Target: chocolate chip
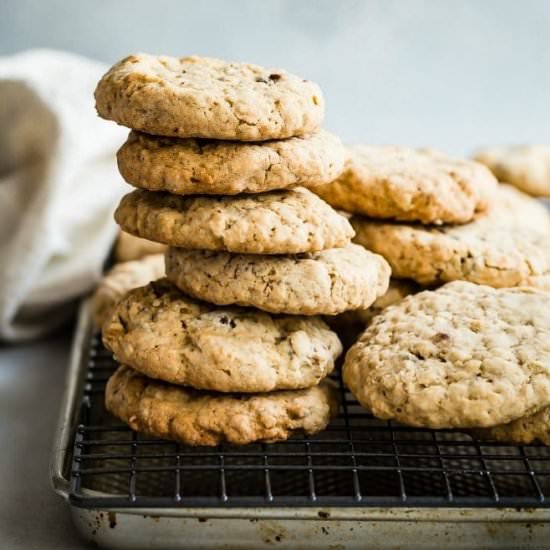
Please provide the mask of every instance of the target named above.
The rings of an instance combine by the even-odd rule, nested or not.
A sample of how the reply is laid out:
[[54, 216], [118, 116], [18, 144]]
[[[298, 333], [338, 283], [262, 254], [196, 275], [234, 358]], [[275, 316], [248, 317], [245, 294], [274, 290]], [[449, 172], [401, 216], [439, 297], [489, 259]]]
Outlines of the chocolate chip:
[[151, 291], [157, 299], [161, 297], [162, 291], [162, 285], [158, 285], [158, 281], [151, 281], [150, 286]]
[[119, 315], [118, 316], [118, 320], [124, 331], [127, 332], [128, 330], [128, 325], [125, 319]]
[[274, 74], [270, 74], [267, 78], [263, 77], [258, 77], [254, 80], [261, 83], [268, 84], [279, 81], [282, 77], [280, 74], [272, 73]]

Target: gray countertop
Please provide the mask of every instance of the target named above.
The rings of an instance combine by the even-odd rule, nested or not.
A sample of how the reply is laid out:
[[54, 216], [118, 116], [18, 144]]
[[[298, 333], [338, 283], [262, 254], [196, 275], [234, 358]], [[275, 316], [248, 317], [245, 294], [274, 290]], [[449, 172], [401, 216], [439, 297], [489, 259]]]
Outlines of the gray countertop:
[[18, 549], [60, 550], [89, 547], [81, 542], [71, 522], [68, 505], [51, 490], [48, 472], [49, 458], [62, 395], [71, 342], [71, 328], [62, 334], [30, 344], [0, 347], [0, 547], [7, 550]]

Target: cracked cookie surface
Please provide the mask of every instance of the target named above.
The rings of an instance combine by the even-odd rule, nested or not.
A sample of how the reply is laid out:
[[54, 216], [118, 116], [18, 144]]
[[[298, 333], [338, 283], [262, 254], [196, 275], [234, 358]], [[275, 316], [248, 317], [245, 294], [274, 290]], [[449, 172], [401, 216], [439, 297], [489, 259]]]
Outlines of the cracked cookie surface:
[[463, 282], [453, 282], [433, 291], [425, 291], [406, 298], [401, 302], [384, 310], [371, 324], [347, 354], [343, 369], [344, 382], [363, 406], [379, 418], [396, 420], [409, 425], [433, 428], [454, 428], [488, 427], [509, 422], [550, 405], [550, 294], [534, 289], [525, 288], [499, 289]]
[[348, 245], [354, 233], [348, 220], [309, 190], [300, 187], [291, 190], [273, 191], [255, 195], [223, 196], [190, 196], [186, 197], [137, 189], [123, 198], [115, 213], [115, 220], [124, 230], [137, 236], [183, 248], [258, 254], [291, 254], [316, 251]]
[[301, 185], [313, 187], [332, 181], [342, 172], [347, 153], [339, 138], [326, 131], [322, 130], [314, 134], [282, 140], [275, 140], [258, 143], [242, 143], [196, 139], [165, 138], [132, 131], [126, 142], [117, 153], [119, 171], [125, 180], [134, 186], [154, 191], [165, 191], [176, 194], [210, 194], [231, 195], [241, 193], [258, 193], [276, 189], [283, 189]]
[[270, 442], [286, 440], [295, 432], [316, 433], [324, 429], [332, 417], [336, 415], [339, 409], [337, 388], [328, 379], [309, 389], [247, 395], [224, 395], [175, 386], [151, 380], [125, 366], [121, 366], [111, 377], [107, 384], [105, 397], [107, 410], [128, 424], [132, 429], [157, 437], [174, 440], [187, 445], [201, 445], [210, 446], [225, 442], [238, 445], [261, 441]]
[[241, 308], [222, 308], [188, 298], [165, 279], [129, 292], [115, 307], [109, 319], [103, 326], [103, 343], [112, 351], [119, 362], [128, 365], [149, 377], [173, 383], [222, 392], [266, 392], [281, 389], [305, 388], [315, 385], [333, 370], [335, 360], [342, 350], [339, 339], [320, 318], [295, 316], [272, 316], [263, 312]]
[[499, 181], [506, 182], [529, 194], [542, 197], [550, 197], [550, 145], [510, 145], [508, 146], [494, 146], [479, 150], [474, 155], [474, 159], [484, 164], [492, 171]]
[[459, 226], [425, 227], [415, 225], [395, 224], [378, 222], [359, 217], [352, 218], [352, 224], [356, 232], [354, 241], [385, 257], [390, 263], [394, 277], [409, 278], [423, 284], [435, 284], [457, 280], [464, 280], [495, 287], [532, 286], [550, 290], [550, 226], [548, 212], [542, 204], [512, 188], [501, 186], [497, 195], [497, 202], [488, 214], [480, 216], [471, 223]]
[[154, 254], [145, 256], [138, 260], [124, 262], [116, 264], [106, 273], [100, 281], [92, 297], [91, 307], [95, 326], [99, 329], [109, 317], [118, 301], [131, 289], [145, 285], [164, 276], [165, 269], [164, 254]]
[[210, 138], [224, 140], [259, 141], [288, 138], [316, 132], [320, 128], [324, 115], [324, 101], [319, 85], [278, 69], [268, 69], [252, 64], [228, 62], [213, 58], [193, 56], [181, 58], [143, 54], [129, 56], [116, 64], [102, 77], [95, 91], [96, 108], [100, 116], [125, 126], [151, 134], [165, 136]]
[[497, 180], [486, 167], [470, 160], [453, 158], [434, 150], [391, 146], [377, 146], [358, 145], [349, 147], [349, 156], [344, 171], [336, 180], [323, 186], [316, 187], [314, 191], [336, 208], [376, 218], [386, 218], [404, 221], [417, 221], [428, 224], [455, 223], [464, 223], [469, 221], [478, 213], [486, 210], [497, 187]]
[[273, 256], [187, 250], [170, 247], [166, 254], [166, 267], [167, 277], [186, 293], [196, 298], [220, 305], [236, 304], [253, 307], [273, 313], [313, 315], [322, 314], [333, 315], [346, 310], [369, 307], [377, 298], [386, 292], [389, 283], [390, 269], [387, 263], [381, 256], [372, 253], [357, 245], [350, 244], [342, 248], [334, 248], [315, 253], [292, 256]]

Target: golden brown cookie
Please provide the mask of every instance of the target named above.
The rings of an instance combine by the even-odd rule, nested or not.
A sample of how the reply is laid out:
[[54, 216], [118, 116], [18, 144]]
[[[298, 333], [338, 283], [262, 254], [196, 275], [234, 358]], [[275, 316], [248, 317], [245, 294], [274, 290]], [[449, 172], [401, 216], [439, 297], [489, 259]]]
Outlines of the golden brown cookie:
[[170, 247], [166, 255], [166, 267], [167, 277], [186, 293], [196, 298], [220, 305], [234, 304], [253, 307], [273, 313], [283, 313], [303, 315], [333, 315], [346, 310], [369, 307], [375, 299], [385, 293], [389, 283], [390, 269], [386, 261], [380, 256], [369, 252], [360, 246], [351, 244], [342, 248], [335, 248], [316, 253], [291, 256], [273, 256], [187, 250]]
[[116, 306], [103, 326], [103, 342], [114, 354], [118, 361], [131, 367], [150, 377], [197, 388], [225, 392], [264, 392], [282, 389], [294, 389], [312, 387], [333, 370], [335, 360], [342, 350], [339, 339], [320, 318], [296, 316], [272, 316], [264, 312], [239, 308], [224, 308], [196, 301], [186, 296], [165, 279], [128, 292]]
[[96, 106], [99, 116], [125, 126], [151, 134], [165, 136], [213, 138], [223, 140], [260, 141], [306, 135], [318, 131], [324, 116], [324, 102], [320, 88], [314, 83], [279, 69], [267, 69], [254, 64], [234, 63], [207, 57], [175, 57], [139, 54], [129, 56], [116, 64], [102, 77], [95, 91]]
[[405, 424], [433, 428], [461, 428], [488, 427], [506, 423], [535, 412], [550, 405], [550, 293], [528, 288], [499, 289], [463, 282], [453, 282], [433, 291], [425, 291], [406, 298], [398, 304], [391, 306], [378, 315], [347, 354], [343, 370], [344, 382], [362, 405], [379, 418], [396, 420]]
[[298, 431], [309, 435], [322, 431], [339, 409], [337, 388], [328, 380], [310, 389], [246, 395], [203, 392], [151, 380], [127, 367], [121, 366], [107, 382], [105, 399], [107, 409], [135, 430], [152, 436], [174, 440], [187, 445], [213, 446], [223, 442], [240, 445], [259, 441], [272, 442], [285, 440]]
[[508, 146], [495, 146], [482, 149], [474, 153], [474, 158], [488, 167], [500, 181], [506, 182], [531, 195], [543, 197], [550, 197], [550, 145], [510, 145]]
[[543, 205], [516, 190], [501, 186], [496, 203], [489, 214], [481, 215], [473, 222], [459, 226], [426, 227], [411, 225], [378, 222], [355, 216], [351, 221], [356, 233], [354, 241], [385, 257], [390, 264], [395, 277], [412, 279], [422, 284], [436, 284], [456, 280], [464, 280], [496, 287], [509, 287], [525, 285], [550, 290], [550, 229], [548, 213]]
[[472, 435], [480, 439], [493, 440], [505, 443], [520, 445], [526, 445], [539, 442], [550, 447], [550, 407], [546, 407], [533, 414], [519, 418], [511, 422], [488, 428], [483, 428], [472, 430]]
[[430, 149], [416, 149], [394, 146], [375, 146], [357, 145], [349, 148], [349, 157], [344, 171], [336, 180], [323, 186], [314, 187], [314, 191], [336, 208], [371, 217], [407, 221], [418, 221], [426, 224], [463, 223], [472, 220], [476, 213], [486, 210], [496, 190], [497, 181], [486, 167], [470, 160], [454, 158]]
[[122, 198], [121, 202], [115, 213], [115, 219], [124, 230], [144, 238], [183, 248], [254, 254], [291, 254], [320, 251], [329, 248], [346, 246], [354, 235], [350, 222], [312, 192], [300, 187], [292, 190], [276, 191], [254, 195], [222, 196], [193, 196], [185, 197], [142, 190], [136, 190]]
[[126, 142], [117, 153], [118, 167], [124, 179], [134, 186], [154, 191], [165, 191], [176, 194], [211, 194], [232, 195], [240, 193], [256, 193], [302, 185], [313, 187], [330, 182], [342, 172], [346, 155], [346, 151], [339, 138], [322, 130], [314, 134], [282, 140], [273, 140], [260, 143], [249, 143], [195, 139], [164, 138], [131, 131]]

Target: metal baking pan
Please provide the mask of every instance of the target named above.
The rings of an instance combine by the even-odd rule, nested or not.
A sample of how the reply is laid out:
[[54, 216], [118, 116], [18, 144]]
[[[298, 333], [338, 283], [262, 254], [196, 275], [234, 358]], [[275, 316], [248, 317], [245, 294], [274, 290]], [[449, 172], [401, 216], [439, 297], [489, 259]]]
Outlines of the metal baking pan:
[[141, 436], [128, 429], [106, 412], [103, 406], [103, 385], [116, 365], [92, 329], [89, 302], [84, 302], [80, 310], [50, 468], [53, 487], [68, 503], [75, 524], [84, 539], [107, 548], [256, 548], [264, 544], [284, 548], [548, 548], [550, 531], [550, 448], [539, 446], [515, 446], [478, 441], [461, 432], [414, 429], [374, 419], [341, 387], [342, 403], [340, 416], [323, 432], [313, 437], [298, 436], [284, 443], [194, 448]]

